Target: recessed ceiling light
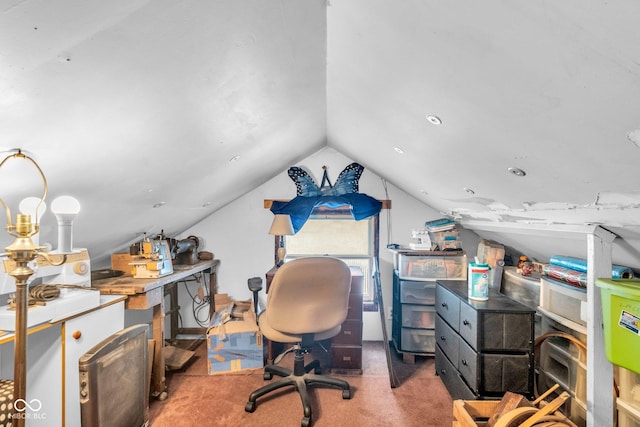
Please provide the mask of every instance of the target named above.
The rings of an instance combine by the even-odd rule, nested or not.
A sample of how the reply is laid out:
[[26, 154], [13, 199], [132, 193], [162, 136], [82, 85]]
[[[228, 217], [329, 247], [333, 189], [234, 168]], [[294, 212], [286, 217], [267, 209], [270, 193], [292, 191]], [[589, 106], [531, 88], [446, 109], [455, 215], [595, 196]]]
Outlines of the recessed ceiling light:
[[403, 150], [399, 147], [395, 146], [397, 147], [394, 147], [394, 150], [399, 154], [404, 154], [404, 150]]
[[424, 190], [420, 190], [421, 193], [426, 196], [428, 195], [428, 192], [427, 191], [423, 189]]
[[426, 117], [429, 122], [435, 125], [440, 125], [442, 124], [442, 120], [438, 117], [434, 115], [427, 115]]
[[165, 205], [165, 202], [163, 201], [158, 203], [157, 203], [153, 205], [153, 208], [159, 208]]
[[508, 172], [516, 176], [520, 177], [524, 177], [526, 174], [527, 173], [523, 170], [518, 168], [509, 167], [511, 168], [508, 168]]
[[229, 162], [235, 162], [239, 160], [241, 156], [237, 155], [229, 159]]

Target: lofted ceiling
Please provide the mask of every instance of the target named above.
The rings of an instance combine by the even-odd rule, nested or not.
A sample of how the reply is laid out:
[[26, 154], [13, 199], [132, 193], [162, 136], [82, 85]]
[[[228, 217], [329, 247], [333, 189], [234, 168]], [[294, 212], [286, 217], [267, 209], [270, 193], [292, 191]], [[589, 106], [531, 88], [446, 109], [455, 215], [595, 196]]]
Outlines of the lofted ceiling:
[[[51, 199], [63, 193], [81, 195], [85, 220], [77, 225], [78, 243], [99, 257], [129, 245], [145, 231], [177, 234], [321, 148], [331, 146], [443, 214], [463, 220], [511, 223], [602, 224], [623, 238], [623, 259], [640, 268], [640, 185], [640, 25], [640, 3], [634, 0], [600, 1], [550, 1], [310, 0], [127, 1], [71, 0], [0, 0], [0, 152], [20, 148], [36, 159], [47, 175]], [[23, 182], [16, 171], [0, 170], [1, 196], [11, 204], [26, 185], [37, 193], [39, 182]], [[43, 229], [41, 235], [55, 235], [55, 230]], [[507, 171], [518, 167], [525, 177]]]

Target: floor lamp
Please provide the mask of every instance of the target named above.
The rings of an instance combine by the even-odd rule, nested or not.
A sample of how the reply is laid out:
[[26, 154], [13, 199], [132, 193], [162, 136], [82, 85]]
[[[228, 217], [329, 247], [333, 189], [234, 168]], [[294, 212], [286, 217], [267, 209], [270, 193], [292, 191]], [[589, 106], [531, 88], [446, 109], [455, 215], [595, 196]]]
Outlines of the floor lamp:
[[29, 161], [37, 170], [43, 181], [43, 193], [40, 199], [40, 203], [36, 206], [36, 218], [35, 223], [31, 223], [31, 215], [19, 213], [13, 225], [11, 212], [4, 200], [0, 197], [0, 202], [5, 209], [7, 218], [7, 232], [15, 238], [14, 242], [5, 249], [8, 257], [13, 263], [13, 269], [7, 273], [16, 280], [15, 313], [14, 364], [14, 400], [12, 418], [12, 425], [21, 427], [25, 425], [26, 395], [27, 339], [27, 315], [28, 305], [27, 282], [34, 271], [27, 265], [38, 256], [42, 256], [50, 261], [47, 254], [43, 252], [44, 248], [36, 245], [31, 238], [39, 232], [37, 213], [47, 194], [47, 181], [42, 171], [35, 161], [18, 150], [17, 152], [6, 157], [0, 164], [0, 168], [10, 159], [20, 159]]

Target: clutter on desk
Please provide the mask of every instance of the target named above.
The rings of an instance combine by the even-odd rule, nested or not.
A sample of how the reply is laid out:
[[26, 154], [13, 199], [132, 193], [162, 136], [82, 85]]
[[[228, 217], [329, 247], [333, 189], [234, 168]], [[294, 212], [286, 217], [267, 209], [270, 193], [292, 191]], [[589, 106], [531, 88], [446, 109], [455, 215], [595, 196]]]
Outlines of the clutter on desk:
[[142, 241], [131, 245], [129, 253], [131, 256], [131, 263], [134, 278], [159, 278], [173, 273], [173, 267], [169, 245], [163, 234], [153, 238], [149, 238], [145, 233]]
[[154, 237], [149, 238], [145, 232], [142, 240], [131, 245], [128, 253], [113, 253], [111, 259], [111, 266], [112, 270], [122, 271], [126, 274], [130, 274], [137, 278], [159, 278], [173, 273], [174, 265], [194, 265], [203, 260], [210, 260], [214, 258], [213, 253], [208, 251], [198, 251], [201, 241], [195, 236], [189, 236], [184, 239], [167, 238], [164, 234], [164, 229], [162, 232]]
[[[100, 293], [91, 287], [90, 258], [87, 249], [77, 248], [65, 253], [50, 253], [47, 258], [38, 259], [34, 271], [29, 280], [30, 290], [29, 314], [27, 318], [27, 328], [45, 322], [53, 322], [96, 307], [100, 306]], [[0, 294], [9, 296], [6, 305], [0, 305], [0, 330], [15, 331], [15, 305], [13, 305], [15, 289], [15, 279], [7, 273], [16, 269], [15, 261], [6, 259], [2, 264], [3, 268], [0, 268]]]

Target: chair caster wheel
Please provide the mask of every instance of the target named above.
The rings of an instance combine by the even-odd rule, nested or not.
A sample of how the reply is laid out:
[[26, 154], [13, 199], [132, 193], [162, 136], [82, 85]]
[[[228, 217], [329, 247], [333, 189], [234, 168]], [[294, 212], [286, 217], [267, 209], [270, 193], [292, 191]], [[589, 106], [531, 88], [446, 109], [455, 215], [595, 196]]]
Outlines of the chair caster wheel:
[[350, 388], [349, 390], [343, 390], [342, 393], [342, 398], [346, 400], [351, 399], [352, 396]]
[[273, 378], [273, 374], [270, 372], [266, 372], [266, 370], [263, 374], [263, 379], [266, 380], [271, 380]]
[[321, 367], [317, 366], [319, 367], [314, 368], [314, 374], [318, 375], [322, 374], [322, 370]]
[[245, 406], [245, 411], [251, 413], [252, 413], [255, 411], [256, 407], [256, 402], [248, 401]]
[[304, 417], [302, 418], [301, 427], [309, 427], [311, 424], [311, 418], [309, 417]]

